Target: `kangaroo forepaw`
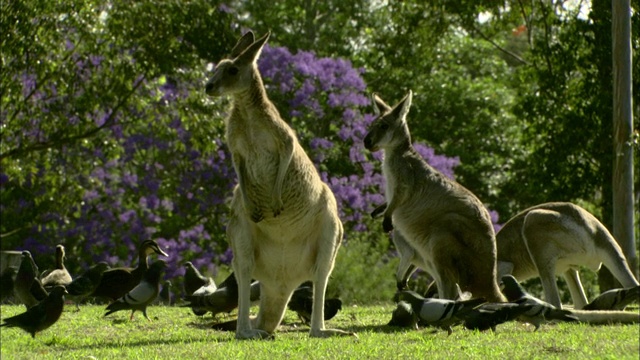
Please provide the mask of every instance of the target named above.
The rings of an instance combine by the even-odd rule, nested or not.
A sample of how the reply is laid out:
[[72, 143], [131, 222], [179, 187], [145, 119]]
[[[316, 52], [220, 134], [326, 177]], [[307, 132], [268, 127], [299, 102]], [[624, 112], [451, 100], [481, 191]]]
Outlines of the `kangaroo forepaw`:
[[383, 228], [384, 232], [389, 232], [393, 230], [393, 226], [392, 219], [391, 217], [385, 217], [383, 221]]
[[371, 217], [375, 219], [376, 218], [380, 216], [386, 209], [387, 205], [385, 202], [384, 204], [383, 204], [379, 206], [370, 213]]

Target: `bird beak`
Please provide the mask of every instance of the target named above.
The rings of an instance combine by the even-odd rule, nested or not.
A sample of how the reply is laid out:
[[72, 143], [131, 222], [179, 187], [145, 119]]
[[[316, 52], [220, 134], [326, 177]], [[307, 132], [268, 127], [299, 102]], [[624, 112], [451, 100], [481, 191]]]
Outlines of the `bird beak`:
[[166, 257], [169, 257], [169, 255], [161, 249], [158, 247], [154, 248], [155, 252]]

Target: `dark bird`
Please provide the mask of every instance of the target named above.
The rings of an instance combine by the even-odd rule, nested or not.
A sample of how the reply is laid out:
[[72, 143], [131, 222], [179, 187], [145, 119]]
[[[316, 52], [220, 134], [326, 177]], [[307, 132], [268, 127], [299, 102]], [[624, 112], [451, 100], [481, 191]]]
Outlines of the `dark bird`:
[[214, 281], [212, 278], [203, 276], [195, 267], [191, 262], [187, 262], [183, 265], [185, 266], [184, 285], [184, 290], [187, 295], [192, 295], [195, 291], [208, 284]]
[[418, 318], [413, 311], [412, 307], [409, 303], [402, 301], [398, 301], [396, 307], [392, 313], [392, 317], [387, 325], [390, 326], [406, 328], [418, 329]]
[[64, 294], [67, 292], [63, 286], [55, 286], [45, 299], [40, 302], [23, 313], [3, 320], [3, 322], [0, 326], [15, 327], [19, 327], [30, 334], [34, 339], [37, 332], [40, 332], [48, 328], [58, 321], [62, 313], [64, 305]]
[[99, 283], [104, 272], [109, 269], [109, 265], [105, 262], [99, 262], [91, 267], [84, 273], [75, 279], [66, 287], [68, 292], [68, 297], [75, 302], [77, 310], [79, 308], [79, 304], [83, 299], [91, 294], [95, 290]]
[[[185, 292], [188, 295], [205, 296], [211, 294], [217, 290], [215, 282], [212, 278], [203, 276], [195, 267], [191, 262], [186, 262], [185, 265], [184, 286]], [[207, 310], [200, 308], [192, 307], [192, 310], [195, 315], [202, 316], [206, 314]]]
[[429, 298], [425, 298], [413, 291], [408, 290], [399, 292], [398, 299], [410, 304], [413, 312], [418, 318], [419, 323], [440, 328], [446, 330], [450, 336], [452, 332], [452, 327], [463, 322], [462, 317], [469, 312], [481, 304], [485, 303], [487, 299], [481, 298], [466, 300], [453, 300]]
[[66, 257], [64, 245], [57, 245], [55, 257], [56, 265], [55, 269], [54, 269], [41, 279], [41, 282], [45, 290], [49, 291], [55, 286], [59, 285], [66, 286], [71, 283], [72, 279], [64, 264], [64, 261]]
[[525, 312], [529, 311], [535, 306], [533, 305], [508, 303], [485, 303], [461, 316], [464, 320], [463, 324], [466, 329], [484, 331], [490, 329], [495, 332], [497, 325], [514, 320]]
[[150, 321], [147, 315], [147, 306], [153, 302], [159, 294], [160, 288], [160, 280], [166, 268], [166, 262], [157, 259], [150, 267], [139, 284], [122, 297], [107, 306], [105, 316], [109, 315], [115, 312], [123, 310], [132, 310], [130, 320], [132, 320], [133, 316], [136, 311], [141, 311], [146, 319]]
[[16, 296], [28, 309], [34, 306], [46, 298], [48, 294], [38, 279], [38, 268], [29, 251], [22, 251], [22, 257], [14, 285], [14, 292]]
[[640, 299], [640, 286], [633, 286], [635, 287], [612, 289], [602, 293], [591, 302], [584, 307], [583, 310], [622, 310], [631, 303]]
[[567, 321], [579, 321], [569, 310], [558, 309], [554, 306], [527, 293], [512, 275], [506, 275], [502, 277], [502, 282], [504, 286], [503, 293], [510, 302], [522, 305], [532, 305], [531, 309], [521, 314], [519, 320], [530, 323], [535, 326], [535, 332], [539, 329], [541, 323], [552, 320]]
[[113, 268], [108, 270], [103, 273], [101, 280], [98, 286], [90, 296], [108, 298], [112, 300], [117, 300], [126, 294], [138, 285], [149, 268], [148, 261], [148, 256], [154, 253], [168, 257], [168, 255], [161, 249], [155, 240], [146, 240], [139, 246], [139, 258], [137, 268], [123, 267]]
[[173, 305], [174, 301], [173, 300], [173, 295], [171, 291], [172, 284], [171, 281], [166, 280], [163, 285], [155, 302], [155, 303], [170, 306], [168, 305]]
[[[288, 304], [288, 309], [292, 311], [296, 312], [301, 321], [306, 325], [310, 324], [313, 304], [313, 290], [311, 282], [305, 282], [294, 291]], [[324, 320], [331, 320], [342, 308], [342, 301], [338, 298], [325, 298], [324, 305]]]
[[15, 281], [18, 270], [18, 268], [14, 266], [8, 266], [0, 275], [0, 302], [2, 302], [11, 295], [13, 294]]
[[[188, 303], [182, 306], [203, 309], [211, 312], [214, 317], [219, 313], [229, 313], [238, 307], [238, 285], [234, 273], [231, 273], [220, 285], [214, 293], [206, 295], [186, 295], [185, 299]], [[250, 301], [257, 301], [260, 297], [260, 284], [258, 281], [254, 281], [251, 285], [250, 290]]]

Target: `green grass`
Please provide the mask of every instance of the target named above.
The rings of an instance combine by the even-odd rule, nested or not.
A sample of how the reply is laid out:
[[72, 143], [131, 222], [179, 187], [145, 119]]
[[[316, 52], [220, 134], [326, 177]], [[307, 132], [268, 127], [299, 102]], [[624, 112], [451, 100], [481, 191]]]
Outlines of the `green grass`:
[[[639, 325], [592, 326], [581, 324], [545, 324], [536, 333], [531, 326], [520, 323], [509, 323], [498, 326], [496, 334], [489, 332], [479, 333], [456, 327], [449, 337], [445, 331], [396, 329], [385, 326], [390, 318], [393, 304], [376, 306], [347, 306], [326, 326], [356, 332], [359, 336], [324, 339], [311, 339], [308, 335], [308, 327], [300, 324], [295, 314], [288, 311], [274, 341], [236, 341], [233, 333], [210, 330], [211, 317], [198, 318], [187, 308], [155, 306], [149, 308], [150, 323], [137, 312], [133, 322], [128, 320], [129, 312], [119, 312], [103, 318], [104, 306], [85, 305], [78, 313], [73, 306], [67, 306], [60, 320], [50, 328], [32, 338], [20, 329], [0, 327], [1, 360], [18, 359], [214, 359], [244, 358], [249, 359], [335, 359], [432, 358], [441, 359], [476, 358], [481, 359], [492, 358], [511, 359], [534, 358], [582, 359], [590, 358], [639, 359]], [[2, 305], [0, 309], [3, 318], [25, 311], [23, 306]], [[227, 320], [224, 315], [217, 320]]]

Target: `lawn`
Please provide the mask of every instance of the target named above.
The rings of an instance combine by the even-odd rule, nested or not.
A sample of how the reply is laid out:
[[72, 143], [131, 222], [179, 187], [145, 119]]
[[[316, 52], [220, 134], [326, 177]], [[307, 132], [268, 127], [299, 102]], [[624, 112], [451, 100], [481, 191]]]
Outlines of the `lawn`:
[[[60, 321], [34, 338], [17, 328], [0, 328], [1, 360], [16, 359], [229, 359], [324, 359], [439, 358], [443, 359], [474, 358], [496, 358], [507, 359], [540, 358], [583, 359], [590, 358], [639, 359], [639, 325], [592, 326], [581, 324], [545, 324], [536, 333], [528, 324], [514, 323], [499, 325], [496, 333], [489, 332], [479, 333], [456, 327], [449, 337], [445, 331], [399, 329], [386, 326], [393, 308], [392, 304], [375, 306], [347, 306], [326, 326], [356, 332], [358, 336], [326, 339], [309, 339], [307, 327], [301, 324], [294, 313], [288, 311], [274, 341], [236, 341], [234, 334], [210, 329], [211, 317], [196, 317], [188, 308], [157, 306], [149, 307], [148, 313], [152, 321], [148, 321], [138, 312], [133, 321], [129, 321], [129, 312], [119, 312], [103, 318], [104, 306], [84, 305], [78, 313], [73, 305], [67, 305]], [[24, 306], [4, 305], [0, 307], [2, 319], [24, 311]], [[217, 320], [223, 321], [234, 317], [220, 315]]]

